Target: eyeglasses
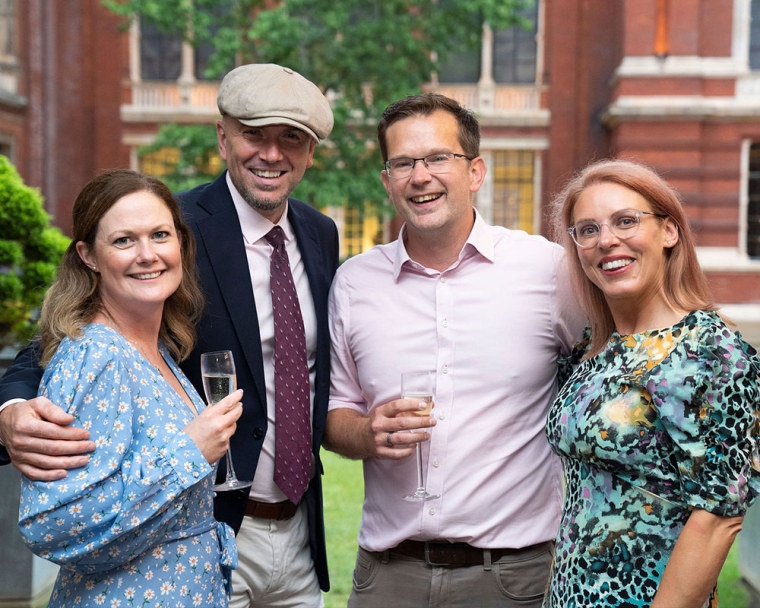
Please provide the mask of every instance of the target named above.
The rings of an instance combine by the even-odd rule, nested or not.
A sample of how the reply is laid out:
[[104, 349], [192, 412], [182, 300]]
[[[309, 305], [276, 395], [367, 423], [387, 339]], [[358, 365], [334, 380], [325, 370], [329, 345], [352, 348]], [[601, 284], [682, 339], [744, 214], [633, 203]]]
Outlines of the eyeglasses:
[[466, 158], [468, 161], [473, 159], [463, 154], [449, 152], [432, 154], [422, 158], [410, 158], [402, 157], [388, 160], [384, 164], [387, 175], [395, 179], [400, 179], [408, 177], [413, 173], [415, 165], [418, 161], [422, 162], [430, 173], [435, 175], [448, 173], [451, 169], [453, 160], [457, 158]]
[[577, 223], [567, 229], [576, 245], [580, 248], [589, 248], [597, 245], [601, 234], [601, 228], [606, 225], [611, 233], [619, 239], [624, 240], [633, 237], [637, 232], [640, 225], [642, 215], [646, 215], [663, 218], [668, 216], [641, 210], [624, 210], [615, 214], [606, 222], [601, 223], [591, 220], [584, 220]]

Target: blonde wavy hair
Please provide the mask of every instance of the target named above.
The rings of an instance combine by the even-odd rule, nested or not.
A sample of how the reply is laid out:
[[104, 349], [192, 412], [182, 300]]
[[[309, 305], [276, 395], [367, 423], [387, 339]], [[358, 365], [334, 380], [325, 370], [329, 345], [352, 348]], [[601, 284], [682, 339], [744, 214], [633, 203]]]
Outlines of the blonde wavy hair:
[[635, 192], [646, 200], [654, 213], [671, 218], [677, 227], [679, 238], [673, 247], [665, 250], [665, 274], [663, 281], [665, 297], [673, 307], [689, 311], [698, 310], [716, 310], [716, 306], [705, 276], [697, 259], [694, 236], [689, 224], [679, 195], [669, 184], [652, 169], [644, 165], [626, 160], [602, 160], [588, 166], [571, 178], [564, 188], [554, 199], [550, 212], [554, 238], [565, 246], [574, 291], [579, 304], [588, 317], [591, 328], [591, 342], [586, 358], [591, 357], [599, 353], [610, 338], [615, 328], [612, 315], [602, 291], [589, 280], [582, 268], [576, 246], [567, 230], [573, 223], [574, 208], [581, 194], [589, 187], [601, 183], [615, 183]]
[[76, 251], [76, 244], [80, 241], [93, 251], [100, 221], [113, 205], [125, 196], [137, 192], [150, 192], [162, 200], [170, 211], [180, 241], [182, 268], [182, 277], [179, 288], [165, 301], [159, 336], [177, 362], [184, 360], [193, 349], [196, 337], [195, 326], [200, 317], [204, 303], [199, 284], [195, 258], [195, 237], [183, 220], [177, 202], [167, 186], [157, 179], [129, 170], [106, 171], [86, 184], [75, 200], [73, 207], [73, 238], [62, 259], [54, 281], [45, 296], [41, 310], [39, 339], [40, 363], [44, 366], [49, 362], [64, 337], [79, 338], [85, 325], [91, 322], [98, 312], [103, 312], [99, 289], [100, 275], [86, 266]]

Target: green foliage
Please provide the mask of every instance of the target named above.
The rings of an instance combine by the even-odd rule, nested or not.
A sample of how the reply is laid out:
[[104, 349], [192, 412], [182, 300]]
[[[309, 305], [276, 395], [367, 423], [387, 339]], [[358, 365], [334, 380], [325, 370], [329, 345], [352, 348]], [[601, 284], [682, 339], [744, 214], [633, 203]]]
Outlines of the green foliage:
[[36, 332], [35, 318], [45, 291], [54, 278], [56, 267], [69, 242], [68, 238], [57, 229], [49, 225], [50, 219], [43, 206], [43, 201], [39, 191], [24, 185], [15, 168], [6, 157], [0, 155], [0, 345], [24, 343]]
[[[107, 7], [118, 14], [133, 18], [139, 15], [150, 20], [165, 31], [182, 35], [195, 44], [211, 44], [214, 50], [210, 71], [212, 76], [221, 76], [231, 64], [271, 62], [289, 66], [334, 95], [335, 127], [327, 145], [317, 147], [315, 169], [310, 170], [294, 195], [317, 206], [373, 203], [382, 210], [386, 195], [378, 175], [382, 168], [380, 156], [375, 144], [375, 126], [383, 109], [394, 100], [420, 92], [420, 84], [429, 81], [431, 75], [450, 54], [479, 47], [484, 20], [497, 29], [521, 24], [520, 10], [533, 4], [532, 0], [284, 0], [271, 9], [265, 0], [102, 0]], [[199, 152], [182, 149], [189, 161], [178, 172], [187, 171]]]
[[24, 256], [22, 247], [14, 241], [4, 240], [0, 240], [0, 267], [16, 266], [23, 261]]
[[160, 169], [155, 171], [174, 193], [190, 189], [198, 185], [212, 180], [219, 172], [217, 152], [217, 142], [215, 129], [205, 125], [184, 125], [170, 124], [162, 127], [152, 144], [140, 148], [138, 154], [143, 157], [148, 154], [159, 153], [167, 149], [177, 148], [180, 153], [176, 160], [166, 161]]

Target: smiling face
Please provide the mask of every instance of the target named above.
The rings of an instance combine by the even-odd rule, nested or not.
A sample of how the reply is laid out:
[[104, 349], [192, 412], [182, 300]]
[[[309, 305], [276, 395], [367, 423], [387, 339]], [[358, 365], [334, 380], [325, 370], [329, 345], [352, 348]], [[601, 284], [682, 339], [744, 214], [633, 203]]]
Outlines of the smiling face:
[[598, 244], [588, 248], [576, 248], [585, 275], [603, 292], [613, 314], [616, 308], [622, 305], [638, 307], [648, 306], [653, 301], [665, 301], [664, 288], [666, 250], [678, 241], [678, 231], [671, 218], [660, 219], [651, 215], [641, 215], [639, 228], [632, 237], [622, 239], [614, 235], [605, 224], [625, 210], [653, 211], [646, 199], [634, 191], [613, 182], [601, 182], [588, 187], [580, 194], [573, 210], [573, 221], [575, 225], [586, 220], [593, 220], [601, 226]]
[[217, 125], [219, 152], [222, 159], [226, 161], [229, 173], [234, 186], [249, 205], [273, 222], [279, 220], [288, 197], [302, 179], [307, 168], [312, 166], [316, 141], [304, 131], [290, 125], [273, 125], [250, 127], [226, 115]]
[[[403, 178], [390, 177], [385, 170], [381, 175], [386, 191], [397, 212], [406, 224], [406, 235], [409, 240], [424, 240], [444, 235], [451, 236], [464, 243], [473, 225], [472, 194], [478, 190], [485, 175], [485, 165], [482, 158], [478, 157], [472, 161], [462, 158], [452, 159], [448, 173], [433, 175], [421, 161], [416, 163], [411, 175]], [[459, 140], [459, 126], [453, 115], [443, 110], [438, 110], [429, 115], [416, 115], [391, 123], [386, 132], [388, 159], [401, 157], [422, 158], [435, 153], [451, 152], [463, 155], [463, 150]]]
[[177, 290], [182, 279], [182, 270], [180, 242], [170, 211], [162, 200], [151, 192], [139, 191], [122, 197], [103, 215], [99, 222], [93, 247], [89, 248], [83, 241], [77, 241], [76, 249], [84, 263], [100, 275], [99, 292], [104, 309], [113, 317], [139, 318], [162, 313], [164, 301]]

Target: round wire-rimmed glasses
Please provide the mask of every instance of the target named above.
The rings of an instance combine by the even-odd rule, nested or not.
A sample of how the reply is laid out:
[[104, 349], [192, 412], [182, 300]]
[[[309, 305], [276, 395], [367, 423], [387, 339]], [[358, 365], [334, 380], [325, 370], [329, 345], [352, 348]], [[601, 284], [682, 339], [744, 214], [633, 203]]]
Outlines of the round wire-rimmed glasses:
[[668, 216], [648, 211], [628, 209], [616, 213], [606, 222], [599, 223], [594, 220], [580, 220], [566, 230], [579, 248], [588, 248], [596, 246], [600, 239], [602, 227], [607, 226], [608, 230], [617, 238], [623, 240], [633, 237], [638, 231], [642, 215], [663, 218]]

